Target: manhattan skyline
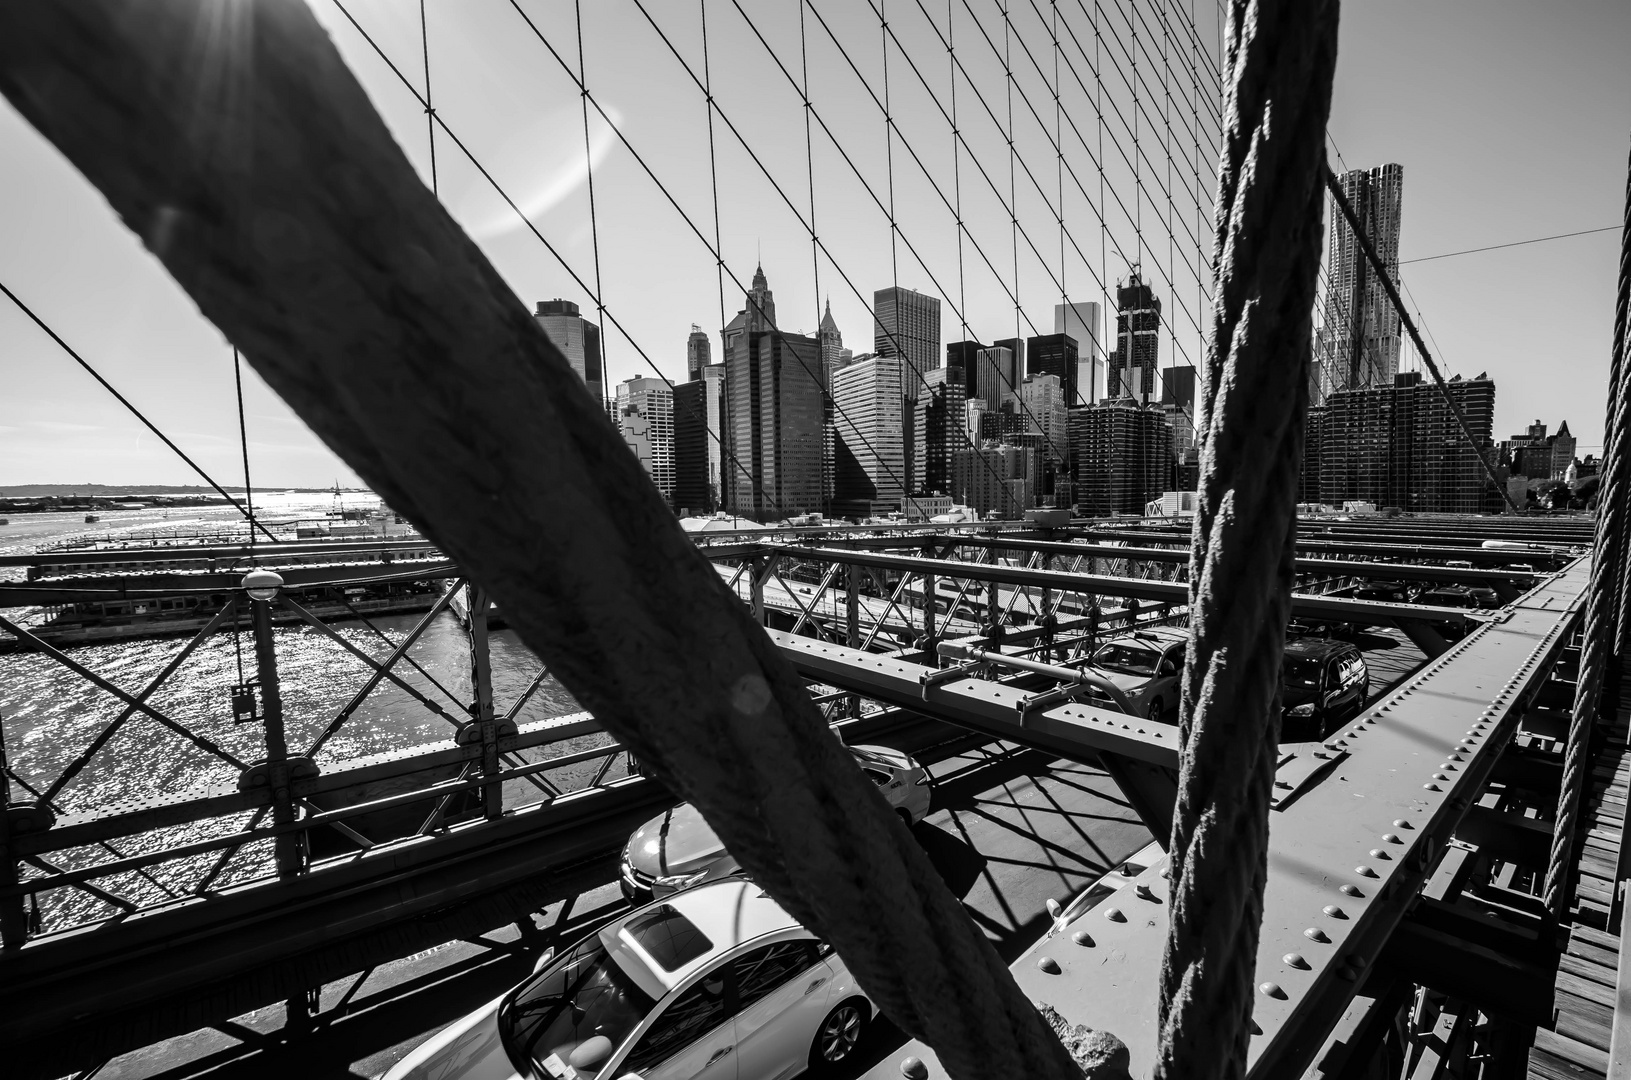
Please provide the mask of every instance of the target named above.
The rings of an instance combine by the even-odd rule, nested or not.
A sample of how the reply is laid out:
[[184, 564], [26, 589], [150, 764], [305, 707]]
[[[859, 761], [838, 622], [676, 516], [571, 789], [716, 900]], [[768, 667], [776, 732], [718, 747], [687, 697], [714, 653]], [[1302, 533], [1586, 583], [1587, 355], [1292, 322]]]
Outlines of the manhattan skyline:
[[[1399, 252], [1407, 302], [1417, 309], [1446, 374], [1483, 372], [1517, 390], [1497, 403], [1496, 430], [1567, 419], [1585, 455], [1600, 452], [1616, 238], [1612, 232], [1416, 264], [1446, 252], [1613, 224], [1619, 219], [1631, 85], [1616, 44], [1631, 40], [1631, 13], [1611, 4], [1580, 3], [1538, 14], [1516, 4], [1447, 5], [1431, 10], [1384, 2], [1344, 10], [1331, 130], [1336, 171], [1401, 163], [1409, 180]], [[0, 277], [224, 485], [242, 484], [230, 348], [73, 170], [6, 106], [0, 106], [0, 151], [5, 161]], [[520, 68], [537, 65], [538, 45], [513, 42], [502, 11], [430, 4], [431, 60], [440, 112], [522, 196], [535, 226], [577, 265], [591, 266], [581, 119], [558, 84], [532, 85]], [[891, 253], [889, 226], [853, 180], [843, 183], [830, 146], [818, 156], [817, 223], [856, 289], [828, 262], [813, 266], [808, 235], [763, 182], [735, 187], [722, 220], [725, 262], [744, 285], [761, 251], [777, 286], [781, 328], [815, 332], [827, 297], [848, 343], [866, 342], [872, 292], [894, 286], [941, 295], [901, 246]], [[0, 338], [9, 407], [0, 418], [0, 483], [196, 483], [194, 476], [9, 304], [0, 310]], [[689, 326], [721, 327], [741, 290], [727, 277], [721, 290], [706, 252], [651, 192], [630, 157], [596, 118], [590, 130], [606, 302], [668, 379], [684, 381]], [[685, 206], [707, 216], [705, 110], [678, 91], [673, 109], [646, 108], [655, 89], [684, 76], [643, 24], [618, 35], [622, 4], [587, 10], [588, 80], [637, 149], [690, 164], [675, 184]], [[508, 225], [441, 140], [439, 192], [527, 307], [560, 296], [599, 322], [593, 299], [551, 265], [529, 230]], [[319, 486], [356, 480], [244, 367], [252, 477], [256, 486]], [[1020, 266], [1019, 311], [990, 272], [968, 273], [963, 316], [942, 306], [942, 341], [1049, 334], [1060, 294], [1038, 266]], [[423, 113], [342, 19], [321, 4], [314, 7], [412, 161], [430, 178]], [[803, 150], [803, 127], [775, 70], [758, 61], [715, 90], [752, 140]], [[853, 79], [825, 69], [812, 77], [811, 98], [880, 161], [885, 139]], [[1098, 222], [1082, 205], [1065, 202], [1092, 258], [1063, 272], [1070, 302], [1113, 305], [1094, 278], [1126, 278], [1127, 263], [1098, 259]], [[902, 180], [902, 232], [922, 243], [931, 268], [957, 302], [954, 235], [910, 214], [909, 202], [935, 196]], [[417, 19], [376, 0], [352, 8], [392, 55], [418, 57]], [[626, 339], [603, 327], [606, 386], [653, 373]], [[971, 238], [1007, 257], [1006, 223], [970, 195]], [[926, 143], [930, 108], [902, 89], [898, 125], [906, 138]], [[798, 48], [789, 13], [765, 13], [766, 31], [778, 48]], [[747, 175], [745, 155], [721, 141], [720, 165], [733, 184]], [[1180, 324], [1178, 350], [1197, 362], [1201, 337]], [[720, 48], [741, 44], [747, 31], [720, 18]], [[866, 35], [866, 19], [835, 19], [841, 35]], [[902, 21], [907, 46], [931, 40]], [[1187, 359], [1162, 342], [1162, 365]], [[1543, 313], [1566, 309], [1575, 314], [1561, 326]], [[1167, 242], [1147, 240], [1164, 268]], [[1158, 278], [1152, 283], [1165, 303], [1175, 291]], [[535, 152], [550, 143], [569, 148], [559, 156]], [[1028, 221], [1040, 210], [1020, 199]], [[936, 168], [952, 158], [940, 145]]]

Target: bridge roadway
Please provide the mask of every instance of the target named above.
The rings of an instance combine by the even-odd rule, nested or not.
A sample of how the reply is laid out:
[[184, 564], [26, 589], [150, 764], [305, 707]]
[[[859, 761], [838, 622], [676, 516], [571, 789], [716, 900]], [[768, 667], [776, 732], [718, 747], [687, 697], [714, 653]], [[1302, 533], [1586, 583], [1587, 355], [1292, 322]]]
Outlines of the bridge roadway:
[[[283, 1004], [228, 1005], [204, 1027], [116, 1056], [97, 1076], [126, 1079], [199, 1077], [376, 1076], [424, 1038], [518, 983], [543, 948], [567, 944], [625, 907], [616, 887], [615, 853], [607, 852], [564, 876], [572, 892], [539, 905], [535, 915], [434, 924], [417, 940], [398, 935], [396, 955], [414, 953], [326, 981], [319, 992], [321, 1010], [307, 1025], [289, 1025]], [[935, 779], [931, 814], [913, 831], [936, 866], [1005, 957], [1018, 957], [1047, 927], [1046, 900], [1072, 895], [1151, 841], [1148, 831], [1102, 770], [1021, 747], [994, 743], [935, 723], [917, 720], [889, 733], [862, 737], [910, 751], [929, 764]], [[901, 1044], [901, 1035], [880, 1024], [869, 1039], [868, 1054], [845, 1075], [854, 1075]], [[6, 1071], [11, 1080], [55, 1077], [86, 1064], [64, 1054], [40, 1067]]]
[[[1297, 1076], [1317, 1060], [1398, 926], [1538, 698], [1579, 616], [1591, 560], [1583, 558], [1418, 672], [1327, 742], [1313, 771], [1291, 780], [1271, 819], [1268, 883], [1258, 952], [1249, 1073], [1261, 1077]], [[1105, 898], [1072, 912], [1012, 967], [1031, 999], [1050, 1003], [1072, 1023], [1112, 1032], [1129, 1046], [1134, 1077], [1151, 1073], [1156, 1042], [1156, 984], [1168, 925], [1164, 858]], [[926, 1062], [930, 1079], [946, 1076], [930, 1048], [915, 1042], [868, 1073], [869, 1080], [897, 1080], [904, 1055]], [[1438, 978], [1467, 988], [1468, 976], [1440, 970]], [[1083, 730], [1082, 745], [1102, 744], [1100, 733]], [[1465, 954], [1474, 979], [1488, 967]], [[1498, 996], [1507, 986], [1485, 985], [1483, 991]]]

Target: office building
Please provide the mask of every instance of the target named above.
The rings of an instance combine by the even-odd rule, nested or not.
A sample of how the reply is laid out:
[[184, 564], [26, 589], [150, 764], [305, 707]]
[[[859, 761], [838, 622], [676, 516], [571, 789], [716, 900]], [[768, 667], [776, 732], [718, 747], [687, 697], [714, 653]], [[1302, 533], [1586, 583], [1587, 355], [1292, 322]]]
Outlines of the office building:
[[761, 266], [756, 272], [743, 309], [722, 331], [727, 445], [730, 452], [724, 463], [726, 478], [722, 485], [731, 511], [763, 522], [806, 513], [823, 512], [823, 430], [825, 390], [819, 340], [808, 336], [784, 333], [776, 329], [774, 299]]
[[1038, 472], [1038, 452], [1033, 448], [1010, 444], [990, 443], [977, 448], [961, 449], [953, 453], [953, 500], [969, 507], [983, 517], [994, 515], [1003, 520], [1017, 519], [1035, 505], [1035, 485]]
[[[1330, 209], [1327, 289], [1310, 372], [1310, 403], [1320, 406], [1330, 393], [1371, 387], [1390, 388], [1398, 369], [1400, 349], [1400, 319], [1350, 226], [1332, 199]], [[1397, 281], [1402, 199], [1402, 166], [1390, 164], [1375, 168], [1345, 172], [1337, 182], [1390, 276]]]
[[537, 302], [534, 319], [549, 339], [563, 354], [579, 377], [583, 379], [597, 402], [606, 402], [600, 332], [597, 325], [581, 317], [577, 303], [558, 299]]
[[883, 355], [845, 365], [835, 373], [832, 393], [835, 440], [833, 474], [832, 513], [842, 517], [864, 517], [900, 508], [906, 491], [906, 467], [903, 382], [907, 368], [903, 358]]
[[956, 371], [948, 367], [927, 373], [925, 377], [927, 385], [912, 406], [912, 423], [913, 495], [949, 495], [953, 489], [953, 454], [971, 445], [965, 424], [966, 416], [964, 383]]
[[1172, 477], [1172, 432], [1160, 407], [1141, 404], [1126, 395], [1070, 410], [1068, 424], [1075, 503], [1082, 513], [1092, 516], [1142, 513], [1147, 503], [1167, 490]]
[[973, 396], [984, 402], [988, 411], [995, 412], [1001, 408], [1002, 403], [1013, 395], [1020, 383], [1018, 360], [1012, 349], [999, 343], [990, 347], [978, 350], [976, 354]]
[[620, 430], [664, 498], [672, 504], [675, 482], [674, 396], [669, 384], [661, 378], [636, 377], [617, 385], [615, 401]]
[[701, 378], [701, 371], [711, 364], [711, 345], [709, 337], [697, 324], [692, 324], [687, 344], [687, 375], [689, 381], [695, 381]]
[[992, 347], [1006, 348], [1013, 354], [1012, 379], [1000, 387], [999, 394], [1017, 393], [1019, 382], [1026, 371], [1026, 339], [1019, 337], [997, 340], [992, 343]]
[[1080, 404], [1078, 385], [1078, 341], [1065, 333], [1030, 337], [1026, 344], [1026, 364], [1024, 371], [1027, 376], [1049, 375], [1056, 378], [1064, 395], [1064, 406]]
[[[1337, 505], [1352, 500], [1416, 512], [1481, 513], [1487, 484], [1477, 451], [1468, 443], [1436, 384], [1423, 382], [1420, 373], [1400, 373], [1389, 386], [1335, 392], [1328, 397], [1320, 415], [1318, 447], [1311, 454], [1305, 449], [1305, 469], [1318, 466], [1318, 489], [1305, 481], [1304, 490], [1319, 496], [1305, 500]], [[1447, 386], [1479, 444], [1493, 461], [1492, 429], [1495, 385], [1483, 374], [1471, 379], [1453, 378]]]
[[1160, 401], [1162, 405], [1176, 405], [1193, 416], [1196, 399], [1196, 368], [1191, 365], [1174, 365], [1161, 374], [1161, 396]]
[[1523, 435], [1515, 435], [1501, 447], [1504, 456], [1509, 459], [1512, 473], [1533, 480], [1563, 478], [1574, 461], [1577, 443], [1564, 420], [1555, 434], [1547, 435], [1548, 426], [1537, 419]]
[[1117, 282], [1117, 333], [1116, 346], [1108, 361], [1106, 400], [1129, 396], [1139, 405], [1159, 401], [1158, 350], [1162, 304], [1135, 269], [1125, 284]]
[[899, 356], [908, 363], [910, 369], [904, 372], [903, 386], [908, 397], [915, 399], [922, 384], [922, 374], [941, 366], [941, 305], [938, 299], [898, 285], [874, 292], [874, 348], [879, 356]]
[[1106, 355], [1103, 345], [1102, 314], [1101, 304], [1094, 301], [1054, 305], [1054, 333], [1068, 336], [1076, 341], [1078, 350], [1076, 392], [1079, 398], [1069, 404], [1073, 407], [1078, 404], [1091, 404], [1102, 396], [1101, 382]]
[[674, 507], [680, 512], [711, 513], [723, 507], [721, 484], [724, 458], [722, 447], [725, 430], [724, 399], [724, 364], [711, 364], [703, 367], [695, 380], [675, 385], [674, 391], [675, 471]]
[[963, 381], [965, 399], [972, 399], [977, 396], [976, 387], [978, 368], [978, 353], [986, 347], [979, 342], [970, 340], [953, 343], [946, 346], [945, 364], [948, 369], [956, 373], [953, 377], [960, 377]]
[[1023, 380], [1020, 388], [1018, 418], [1021, 422], [1023, 431], [1041, 436], [1040, 446], [1044, 450], [1046, 462], [1063, 463], [1069, 460], [1067, 421], [1069, 394], [1063, 389], [1059, 378], [1052, 374], [1032, 374]]

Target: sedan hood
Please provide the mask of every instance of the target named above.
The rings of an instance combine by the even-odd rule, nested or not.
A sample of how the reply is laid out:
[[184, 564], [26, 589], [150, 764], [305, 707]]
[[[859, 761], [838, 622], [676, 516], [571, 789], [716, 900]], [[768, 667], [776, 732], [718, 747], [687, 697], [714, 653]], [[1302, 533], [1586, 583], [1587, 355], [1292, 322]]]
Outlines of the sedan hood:
[[453, 1024], [417, 1047], [385, 1074], [383, 1080], [441, 1080], [456, 1076], [462, 1080], [518, 1080], [518, 1075], [503, 1045], [496, 1020], [501, 997]]
[[698, 810], [687, 802], [646, 822], [632, 835], [627, 848], [627, 862], [636, 871], [655, 878], [689, 873], [712, 864], [725, 854], [725, 847]]
[[1095, 667], [1089, 667], [1088, 671], [1110, 682], [1125, 693], [1135, 693], [1143, 689], [1150, 681], [1151, 676], [1137, 675], [1110, 671]]

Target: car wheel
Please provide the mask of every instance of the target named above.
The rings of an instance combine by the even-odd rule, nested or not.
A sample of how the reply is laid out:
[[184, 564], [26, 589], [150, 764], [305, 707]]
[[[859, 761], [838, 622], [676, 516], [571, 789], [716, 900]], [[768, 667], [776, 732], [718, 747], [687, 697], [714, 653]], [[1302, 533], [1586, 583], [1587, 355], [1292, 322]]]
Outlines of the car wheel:
[[1150, 704], [1147, 711], [1147, 719], [1159, 722], [1163, 720], [1165, 711], [1164, 704], [1160, 698], [1156, 698]]
[[869, 1021], [869, 1011], [863, 999], [853, 998], [841, 1003], [830, 1012], [819, 1027], [811, 1048], [810, 1063], [812, 1069], [819, 1070], [834, 1067], [849, 1059], [854, 1053], [861, 1040]]

